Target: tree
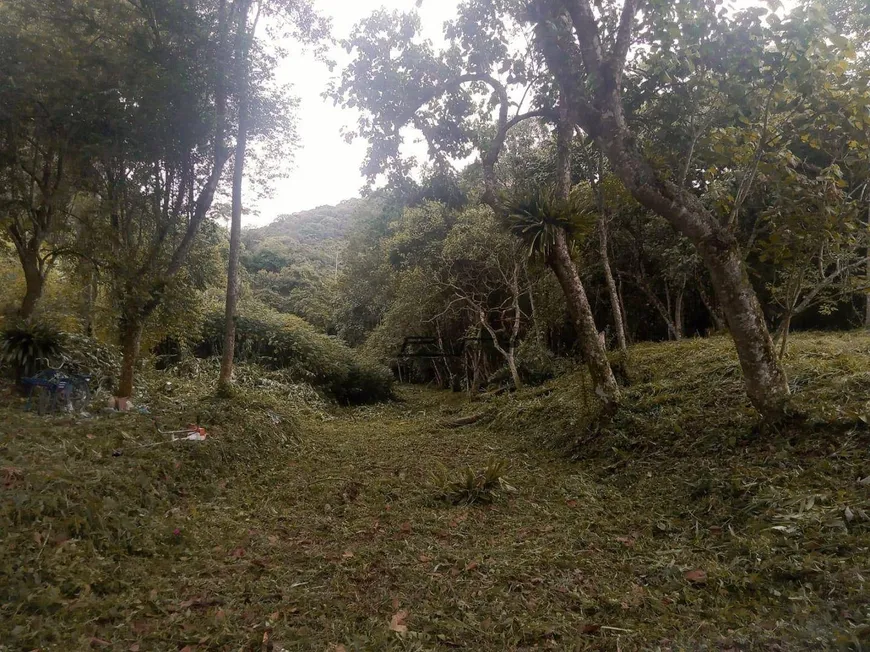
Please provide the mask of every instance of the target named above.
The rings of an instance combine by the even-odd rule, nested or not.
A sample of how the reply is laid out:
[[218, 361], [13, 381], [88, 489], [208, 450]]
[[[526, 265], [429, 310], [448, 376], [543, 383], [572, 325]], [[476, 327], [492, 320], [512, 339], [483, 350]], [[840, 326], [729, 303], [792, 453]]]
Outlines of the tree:
[[[226, 389], [231, 382], [235, 347], [235, 321], [237, 316], [239, 263], [241, 244], [242, 193], [249, 132], [253, 125], [255, 131], [254, 136], [278, 135], [272, 122], [261, 123], [257, 131], [256, 116], [252, 125], [251, 106], [252, 96], [251, 57], [257, 26], [261, 11], [271, 16], [285, 27], [290, 24], [292, 36], [305, 43], [315, 43], [326, 38], [328, 24], [315, 13], [309, 0], [234, 0], [230, 13], [236, 17], [234, 55], [235, 59], [237, 112], [235, 153], [233, 163], [232, 201], [230, 235], [230, 242], [225, 309], [225, 326], [224, 345], [218, 382], [219, 388]], [[271, 73], [262, 74], [258, 74], [252, 82], [259, 86], [259, 96], [274, 81]], [[253, 19], [249, 16], [253, 10]]]
[[244, 166], [247, 149], [247, 140], [249, 124], [249, 76], [248, 71], [251, 42], [255, 35], [261, 4], [257, 2], [253, 24], [249, 27], [249, 15], [252, 4], [251, 0], [240, 0], [235, 4], [237, 17], [235, 56], [238, 91], [238, 111], [237, 130], [233, 168], [231, 217], [225, 313], [225, 323], [224, 344], [218, 381], [219, 390], [226, 391], [231, 381], [232, 376], [239, 288], [239, 262], [241, 242], [242, 188], [244, 177]]
[[470, 322], [487, 332], [495, 349], [503, 358], [508, 367], [515, 387], [520, 388], [522, 384], [516, 358], [516, 351], [529, 317], [521, 305], [528, 302], [532, 285], [524, 271], [525, 249], [519, 240], [500, 229], [495, 216], [489, 208], [464, 210], [445, 239], [441, 255], [442, 272], [439, 282], [448, 296], [447, 311], [457, 303], [467, 312]]
[[[104, 34], [97, 26], [71, 20], [64, 11], [54, 12], [52, 2], [28, 3], [2, 2], [0, 6], [0, 87], [3, 97], [0, 112], [0, 221], [3, 235], [13, 244], [24, 274], [26, 290], [18, 310], [19, 317], [31, 317], [43, 292], [46, 277], [57, 256], [67, 248], [64, 242], [84, 165], [85, 153], [101, 134], [101, 116], [112, 82], [102, 73], [108, 69], [115, 49], [112, 43], [100, 41]], [[99, 70], [99, 74], [87, 74], [88, 68]]]

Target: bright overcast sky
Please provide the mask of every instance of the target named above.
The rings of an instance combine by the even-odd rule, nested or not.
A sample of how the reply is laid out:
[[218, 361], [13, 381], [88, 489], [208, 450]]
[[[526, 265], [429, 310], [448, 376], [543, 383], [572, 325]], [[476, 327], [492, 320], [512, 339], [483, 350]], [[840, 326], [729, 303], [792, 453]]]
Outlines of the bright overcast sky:
[[[354, 126], [357, 113], [334, 106], [332, 102], [321, 97], [331, 77], [338, 75], [343, 64], [350, 60], [342, 48], [336, 46], [331, 57], [339, 63], [333, 73], [309, 56], [291, 57], [284, 61], [278, 75], [281, 80], [291, 82], [300, 100], [298, 131], [301, 137], [301, 148], [296, 152], [294, 169], [287, 178], [276, 183], [273, 196], [259, 201], [252, 207], [258, 214], [245, 214], [245, 225], [267, 224], [280, 214], [300, 211], [358, 196], [364, 181], [359, 171], [366, 149], [365, 141], [347, 144], [340, 134], [342, 127]], [[335, 38], [345, 38], [358, 21], [381, 7], [405, 11], [415, 9], [415, 0], [323, 0], [317, 4], [322, 12], [332, 16]], [[425, 36], [437, 42], [440, 38], [444, 22], [455, 15], [457, 0], [425, 0], [419, 9]]]

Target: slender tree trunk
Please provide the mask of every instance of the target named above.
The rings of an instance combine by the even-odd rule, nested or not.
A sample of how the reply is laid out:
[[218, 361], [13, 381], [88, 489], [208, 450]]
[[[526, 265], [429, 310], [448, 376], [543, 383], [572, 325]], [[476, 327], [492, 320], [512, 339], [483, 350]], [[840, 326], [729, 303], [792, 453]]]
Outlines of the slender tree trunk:
[[[867, 216], [867, 254], [868, 258], [865, 269], [865, 282], [870, 286], [870, 201], [868, 201]], [[870, 330], [870, 289], [867, 289], [865, 296], [865, 304], [864, 325], [865, 329]]]
[[605, 221], [604, 215], [601, 215], [598, 222], [599, 244], [599, 251], [603, 266], [606, 284], [609, 295], [614, 325], [619, 349], [623, 352], [627, 351], [627, 344], [624, 326], [622, 311], [616, 284], [612, 271], [609, 259], [607, 225]]
[[625, 334], [627, 341], [632, 341], [633, 337], [629, 334], [631, 333], [627, 319], [627, 315], [622, 288], [622, 278], [620, 277], [617, 289], [618, 300], [621, 311], [623, 332]]
[[715, 330], [720, 333], [725, 331], [725, 323], [722, 315], [709, 296], [703, 285], [702, 281], [698, 280], [696, 285], [702, 303], [712, 319]]
[[685, 333], [684, 327], [683, 306], [685, 283], [684, 279], [676, 296], [674, 304], [674, 316], [673, 320], [675, 337], [678, 341], [682, 339]]
[[98, 292], [97, 275], [95, 270], [91, 268], [89, 273], [87, 282], [83, 290], [82, 305], [82, 328], [85, 335], [89, 337], [93, 335], [93, 314]]
[[24, 254], [19, 256], [25, 278], [25, 293], [18, 311], [18, 316], [24, 319], [30, 318], [33, 314], [37, 304], [43, 293], [45, 278], [40, 268], [38, 253], [28, 250]]
[[118, 388], [116, 394], [120, 399], [129, 399], [133, 392], [135, 369], [139, 354], [144, 324], [140, 319], [124, 319], [121, 326], [121, 336], [122, 362]]
[[[556, 276], [564, 293], [582, 351], [592, 379], [595, 392], [604, 403], [607, 412], [613, 412], [620, 402], [620, 391], [606, 355], [606, 351], [600, 340], [586, 292], [570, 254], [566, 231], [559, 227], [555, 232], [554, 242], [547, 257], [547, 263]], [[562, 106], [557, 131], [557, 152], [558, 194], [564, 201], [569, 198], [571, 186], [571, 143], [574, 133], [574, 123], [568, 119], [567, 109]]]
[[523, 271], [529, 298], [531, 323], [535, 338], [536, 341], [539, 346], [543, 346], [543, 337], [540, 326], [538, 322], [538, 314], [534, 294], [534, 287], [530, 280], [527, 261], [524, 261], [523, 266]]
[[471, 356], [473, 368], [472, 374], [472, 378], [469, 390], [472, 398], [476, 397], [479, 393], [483, 379], [482, 358], [482, 350], [480, 346], [478, 346], [477, 350], [473, 352]]
[[231, 214], [230, 242], [225, 310], [225, 329], [224, 344], [218, 383], [219, 389], [227, 389], [232, 381], [239, 285], [238, 274], [239, 265], [242, 204], [242, 193], [249, 113], [248, 62], [249, 36], [247, 32], [247, 16], [250, 2], [243, 2], [239, 24], [239, 32], [242, 36], [244, 45], [237, 50], [239, 73], [239, 94], [238, 132], [235, 149]]
[[517, 366], [515, 358], [515, 351], [513, 347], [510, 347], [507, 353], [507, 361], [514, 385], [516, 389], [520, 389], [523, 385]]
[[586, 293], [576, 268], [571, 258], [564, 230], [557, 230], [554, 246], [548, 260], [548, 264], [555, 274], [567, 300], [568, 308], [572, 318], [586, 363], [590, 371], [596, 393], [610, 408], [616, 408], [620, 399], [620, 392], [605, 352], [604, 348], [601, 344]]
[[781, 329], [781, 336], [779, 356], [781, 360], [786, 356], [787, 352], [789, 334], [790, 330], [790, 325], [792, 317], [792, 311], [790, 308], [785, 316]]

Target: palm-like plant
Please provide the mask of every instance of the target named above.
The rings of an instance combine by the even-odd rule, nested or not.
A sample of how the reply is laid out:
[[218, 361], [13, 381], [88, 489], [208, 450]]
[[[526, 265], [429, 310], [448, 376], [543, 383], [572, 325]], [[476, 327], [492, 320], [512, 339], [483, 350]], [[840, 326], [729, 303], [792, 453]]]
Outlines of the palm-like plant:
[[547, 258], [554, 245], [558, 231], [563, 230], [576, 241], [585, 237], [594, 226], [595, 216], [584, 186], [576, 186], [567, 199], [559, 197], [551, 187], [541, 187], [531, 193], [519, 194], [505, 202], [503, 211], [509, 231], [528, 245], [528, 255], [540, 254]]
[[51, 326], [28, 320], [7, 327], [0, 336], [0, 360], [14, 369], [16, 382], [20, 383], [21, 379], [26, 376], [31, 375], [37, 370], [41, 360], [47, 360], [58, 355], [61, 351], [62, 341], [62, 334]]

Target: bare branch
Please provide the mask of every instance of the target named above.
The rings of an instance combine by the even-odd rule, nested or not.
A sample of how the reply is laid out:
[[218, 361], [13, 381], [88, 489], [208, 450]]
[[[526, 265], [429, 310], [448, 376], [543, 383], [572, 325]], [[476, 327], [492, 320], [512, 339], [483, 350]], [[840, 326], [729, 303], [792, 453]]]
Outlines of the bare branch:
[[634, 20], [637, 10], [638, 0], [625, 0], [622, 11], [615, 44], [614, 49], [609, 59], [609, 65], [610, 71], [613, 76], [614, 87], [618, 88], [622, 77], [628, 52], [632, 41], [632, 31]]

